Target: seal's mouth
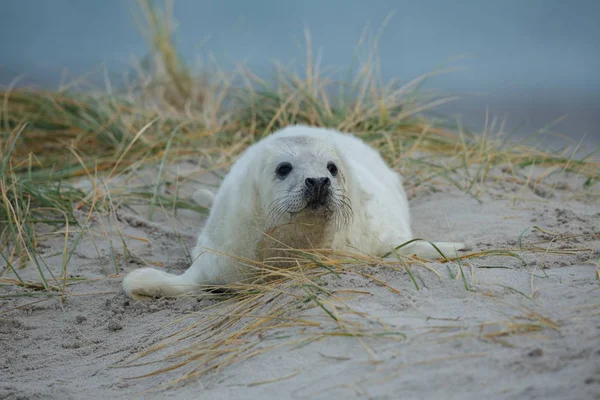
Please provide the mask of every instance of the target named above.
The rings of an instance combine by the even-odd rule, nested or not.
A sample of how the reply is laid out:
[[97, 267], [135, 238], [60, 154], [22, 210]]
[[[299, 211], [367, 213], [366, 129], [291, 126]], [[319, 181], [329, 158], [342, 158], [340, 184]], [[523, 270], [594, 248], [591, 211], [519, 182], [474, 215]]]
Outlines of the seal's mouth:
[[303, 209], [308, 210], [317, 211], [322, 209], [326, 209], [328, 205], [329, 196], [329, 192], [326, 188], [326, 190], [319, 192], [306, 193], [306, 201], [307, 199], [306, 205]]
[[311, 210], [316, 211], [322, 208], [325, 208], [326, 206], [326, 201], [311, 201], [309, 202], [308, 202], [305, 208]]
[[302, 208], [294, 211], [287, 211], [292, 216], [308, 212], [309, 213], [326, 213], [330, 212], [330, 205], [327, 198], [317, 199], [309, 198], [308, 200]]

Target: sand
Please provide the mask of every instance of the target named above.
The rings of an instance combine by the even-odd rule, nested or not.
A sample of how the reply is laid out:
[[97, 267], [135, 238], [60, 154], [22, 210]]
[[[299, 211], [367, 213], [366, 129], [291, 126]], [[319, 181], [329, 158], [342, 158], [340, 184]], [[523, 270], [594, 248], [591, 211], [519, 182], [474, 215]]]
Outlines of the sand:
[[[0, 399], [71, 398], [196, 398], [219, 399], [291, 398], [330, 399], [336, 398], [409, 399], [491, 398], [498, 399], [548, 398], [559, 399], [600, 399], [600, 285], [597, 262], [600, 237], [600, 205], [596, 194], [581, 191], [582, 180], [560, 172], [536, 185], [523, 185], [500, 179], [490, 179], [474, 198], [443, 182], [410, 192], [415, 235], [434, 240], [466, 240], [472, 252], [494, 249], [509, 249], [523, 258], [492, 256], [462, 260], [468, 291], [455, 263], [412, 267], [419, 291], [406, 272], [381, 266], [361, 267], [389, 288], [354, 272], [325, 278], [329, 287], [342, 291], [348, 309], [347, 318], [363, 319], [375, 329], [382, 326], [403, 334], [375, 337], [329, 336], [295, 345], [276, 347], [167, 390], [155, 387], [184, 374], [181, 369], [146, 378], [129, 379], [171, 364], [167, 362], [123, 368], [139, 352], [193, 322], [203, 321], [202, 309], [216, 314], [222, 305], [217, 301], [190, 297], [142, 302], [127, 299], [119, 286], [125, 273], [148, 263], [175, 272], [187, 269], [186, 246], [191, 247], [206, 215], [188, 210], [179, 210], [176, 216], [157, 208], [152, 221], [147, 220], [147, 206], [124, 202], [91, 217], [90, 232], [83, 235], [68, 265], [68, 276], [87, 278], [69, 287], [65, 302], [34, 289], [8, 285], [0, 286]], [[289, 316], [314, 320], [321, 325], [308, 328], [283, 326], [263, 337], [247, 338], [259, 342], [257, 349], [283, 344], [315, 332], [331, 332], [336, 324], [319, 306], [290, 310]], [[64, 227], [39, 227], [48, 233], [40, 237], [38, 248], [50, 271], [60, 277], [63, 265]], [[162, 359], [169, 351], [203, 339], [200, 334], [139, 362]], [[25, 280], [40, 281], [34, 264], [18, 271]], [[181, 174], [193, 174], [198, 167], [191, 163], [180, 163], [176, 169]], [[198, 186], [189, 184], [178, 187], [180, 197], [191, 197]], [[521, 244], [525, 249], [535, 245], [548, 251], [521, 251], [518, 241], [523, 232]], [[76, 231], [67, 240], [70, 249], [78, 238]], [[194, 176], [199, 181], [208, 182], [208, 175]], [[14, 278], [8, 270], [4, 270], [3, 279]], [[190, 314], [192, 318], [164, 326]], [[499, 177], [507, 174], [499, 170], [489, 175]], [[85, 221], [85, 209], [77, 216]], [[546, 231], [528, 229], [535, 225]], [[256, 312], [268, 310], [267, 304]]]

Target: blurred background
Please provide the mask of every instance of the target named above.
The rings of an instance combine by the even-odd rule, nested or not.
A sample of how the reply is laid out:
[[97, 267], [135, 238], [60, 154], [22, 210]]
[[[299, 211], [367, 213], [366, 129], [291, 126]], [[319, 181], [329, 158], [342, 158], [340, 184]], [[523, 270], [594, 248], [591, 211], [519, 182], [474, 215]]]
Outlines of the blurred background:
[[[394, 78], [404, 82], [441, 67], [459, 67], [463, 69], [433, 78], [427, 86], [461, 96], [461, 100], [441, 109], [445, 113], [460, 114], [466, 124], [476, 130], [482, 130], [487, 108], [491, 116], [507, 118], [506, 131], [528, 135], [563, 117], [552, 129], [576, 141], [583, 138], [586, 148], [600, 147], [600, 50], [600, 2], [593, 0], [506, 0], [500, 1], [386, 0], [368, 1], [346, 0], [307, 0], [295, 2], [278, 0], [175, 0], [174, 17], [178, 24], [174, 35], [179, 51], [190, 66], [216, 63], [224, 70], [233, 70], [240, 62], [254, 71], [268, 71], [275, 60], [302, 69], [306, 52], [304, 29], [310, 30], [315, 57], [320, 53], [321, 65], [343, 70], [352, 64], [357, 44], [365, 28], [376, 34], [387, 18], [378, 46], [383, 80]], [[141, 60], [147, 55], [148, 45], [140, 32], [143, 18], [136, 0], [81, 1], [77, 0], [1, 0], [0, 33], [2, 40], [0, 55], [0, 85], [7, 86], [16, 76], [24, 75], [20, 83], [56, 88], [65, 70], [74, 78], [104, 66], [117, 78], [132, 70], [133, 59]]]

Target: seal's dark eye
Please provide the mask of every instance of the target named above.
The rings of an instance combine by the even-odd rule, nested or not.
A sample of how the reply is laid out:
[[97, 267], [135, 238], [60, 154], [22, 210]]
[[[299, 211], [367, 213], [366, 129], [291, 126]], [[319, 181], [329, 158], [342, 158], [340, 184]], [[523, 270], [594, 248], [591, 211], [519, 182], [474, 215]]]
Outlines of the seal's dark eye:
[[327, 168], [329, 172], [330, 172], [332, 176], [336, 176], [338, 173], [338, 169], [336, 165], [332, 162], [330, 162], [327, 164]]
[[284, 178], [291, 172], [293, 168], [291, 164], [288, 162], [283, 162], [278, 165], [276, 169], [276, 173], [280, 178]]

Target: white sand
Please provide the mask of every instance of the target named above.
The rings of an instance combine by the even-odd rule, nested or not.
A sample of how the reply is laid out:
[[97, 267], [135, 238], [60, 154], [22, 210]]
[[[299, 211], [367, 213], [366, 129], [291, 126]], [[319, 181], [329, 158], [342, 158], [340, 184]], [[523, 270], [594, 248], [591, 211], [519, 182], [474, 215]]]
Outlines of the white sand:
[[[466, 240], [474, 251], [509, 248], [522, 256], [527, 265], [508, 257], [487, 257], [462, 261], [471, 291], [467, 291], [461, 278], [452, 279], [445, 264], [430, 263], [442, 278], [420, 266], [412, 267], [421, 289], [417, 289], [407, 274], [382, 267], [364, 267], [368, 272], [399, 291], [400, 295], [355, 273], [326, 278], [332, 288], [369, 292], [343, 295], [348, 307], [407, 335], [380, 338], [330, 337], [300, 346], [285, 346], [259, 354], [170, 390], [145, 393], [144, 398], [203, 398], [214, 399], [295, 398], [328, 399], [372, 398], [377, 399], [521, 398], [600, 399], [600, 284], [596, 275], [600, 234], [600, 204], [594, 195], [572, 197], [582, 182], [562, 174], [535, 190], [506, 182], [490, 183], [481, 204], [469, 196], [441, 183], [435, 190], [419, 190], [411, 201], [415, 234], [434, 240]], [[163, 263], [169, 270], [182, 271], [188, 266], [182, 244], [190, 246], [204, 217], [194, 212], [180, 210], [175, 223], [182, 236], [175, 234], [159, 208], [152, 223], [146, 222], [147, 209], [141, 206], [119, 207], [115, 214], [95, 215], [91, 223], [95, 241], [86, 233], [68, 265], [69, 276], [92, 278], [69, 287], [71, 294], [62, 305], [58, 297], [47, 299], [42, 293], [9, 285], [0, 288], [0, 399], [51, 398], [136, 398], [161, 383], [182, 375], [183, 371], [172, 371], [146, 379], [126, 380], [122, 379], [148, 373], [170, 363], [116, 369], [134, 354], [202, 316], [167, 327], [162, 326], [215, 302], [185, 298], [142, 303], [129, 300], [119, 290], [123, 274], [146, 263]], [[284, 343], [313, 331], [331, 331], [335, 324], [319, 307], [291, 312], [294, 317], [311, 318], [322, 325], [311, 329], [283, 327], [263, 338], [258, 348]], [[64, 236], [50, 234], [41, 240], [38, 247], [49, 268], [60, 277]], [[560, 236], [533, 231], [522, 238], [525, 246], [545, 240], [539, 246], [552, 250], [589, 249], [565, 254], [520, 252], [517, 241], [522, 231], [534, 224]], [[19, 272], [24, 279], [37, 280], [36, 268], [32, 264]], [[542, 327], [534, 332], [515, 332], [516, 325]], [[117, 228], [121, 230], [131, 254], [126, 258]], [[192, 187], [180, 187], [183, 196], [192, 196]], [[111, 245], [116, 255], [118, 277], [111, 252]], [[451, 263], [450, 270], [456, 275], [458, 265]], [[166, 351], [149, 359], [161, 360]], [[502, 266], [507, 268], [480, 268], [486, 266]], [[27, 293], [34, 297], [15, 297]], [[70, 235], [71, 247], [76, 233]]]

